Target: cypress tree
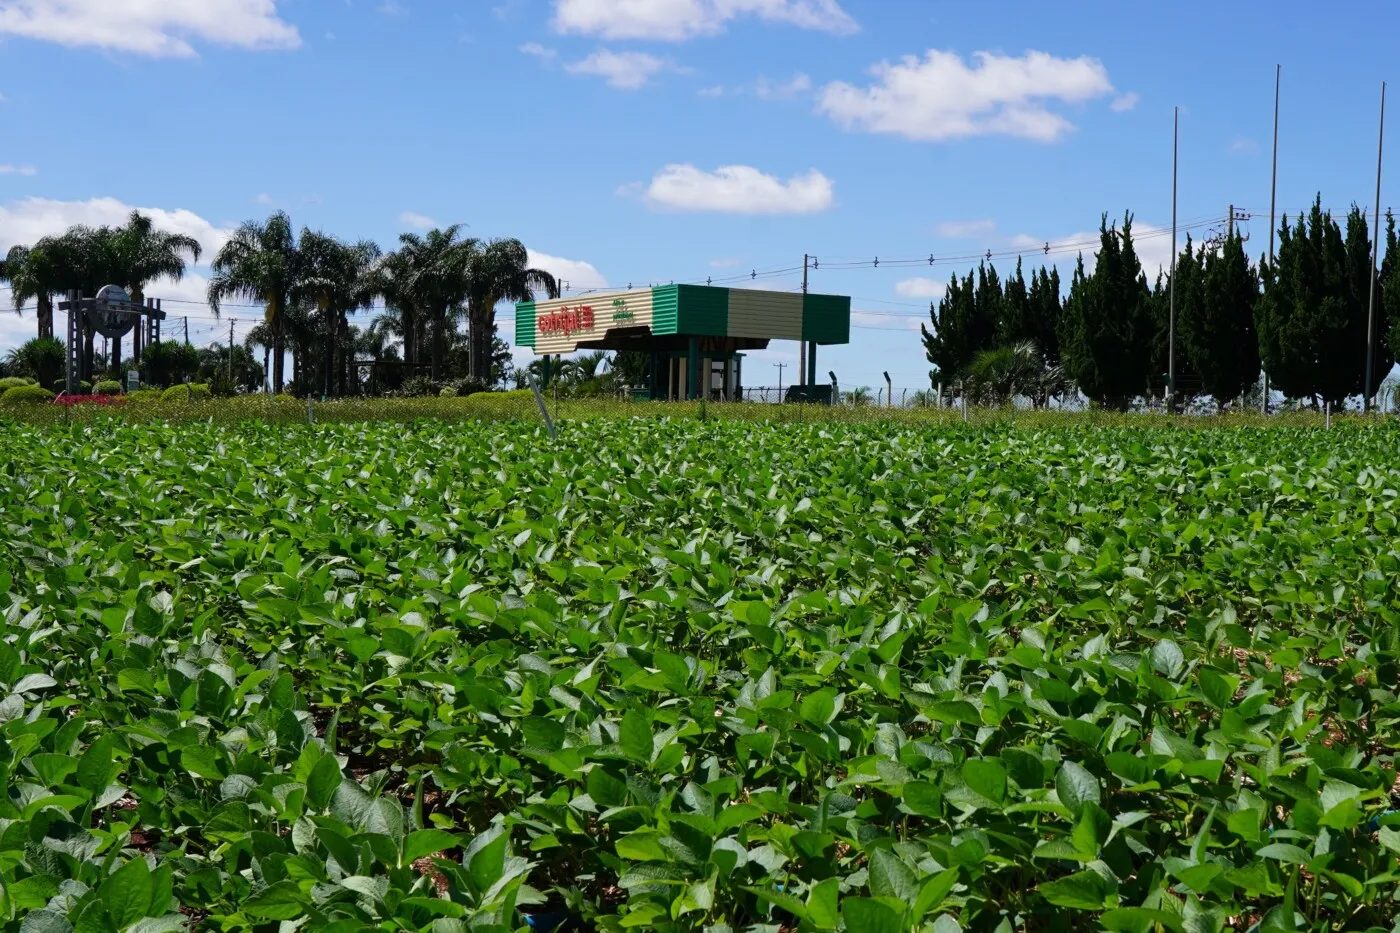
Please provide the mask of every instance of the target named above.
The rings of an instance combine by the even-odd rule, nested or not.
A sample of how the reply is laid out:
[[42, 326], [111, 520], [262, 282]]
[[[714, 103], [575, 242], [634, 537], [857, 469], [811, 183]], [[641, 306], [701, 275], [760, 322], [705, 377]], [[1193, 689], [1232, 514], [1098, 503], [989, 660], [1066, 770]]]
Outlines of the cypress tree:
[[1034, 340], [1033, 329], [1033, 312], [1030, 301], [1030, 295], [1023, 275], [1022, 260], [1018, 257], [1014, 276], [1007, 279], [1003, 292], [1002, 310], [996, 328], [996, 346], [1010, 346]]
[[932, 383], [950, 383], [962, 378], [976, 356], [994, 345], [998, 320], [1002, 314], [1003, 294], [995, 269], [981, 265], [975, 280], [971, 272], [963, 280], [954, 274], [943, 298], [936, 307], [930, 306], [932, 330], [921, 324], [921, 331], [927, 359], [933, 367], [930, 376]]
[[1063, 307], [1060, 291], [1061, 286], [1058, 269], [1042, 267], [1033, 278], [1029, 299], [1032, 315], [1032, 325], [1029, 330], [1029, 337], [1041, 351], [1048, 366], [1059, 366], [1062, 357], [1059, 336], [1059, 330]]
[[[1193, 335], [1203, 331], [1206, 313], [1205, 280], [1205, 265], [1207, 253], [1204, 247], [1195, 247], [1188, 233], [1185, 247], [1177, 258], [1175, 268], [1176, 351], [1175, 360], [1177, 400], [1188, 400], [1205, 392]], [[1153, 301], [1154, 323], [1152, 381], [1154, 392], [1164, 392], [1171, 363], [1169, 352], [1171, 307], [1173, 299], [1170, 289], [1172, 281], [1170, 273], [1165, 276], [1159, 274]]]
[[1387, 337], [1384, 355], [1380, 356], [1378, 364], [1390, 359], [1388, 365], [1377, 365], [1375, 371], [1378, 382], [1386, 377], [1400, 354], [1400, 241], [1397, 237], [1396, 224], [1393, 213], [1386, 211], [1386, 248], [1381, 266], [1377, 307], [1376, 334]]
[[1106, 214], [1101, 220], [1101, 242], [1092, 275], [1085, 275], [1081, 254], [1063, 313], [1061, 332], [1061, 350], [1068, 375], [1085, 395], [1099, 404], [1124, 409], [1134, 397], [1150, 389], [1153, 317], [1151, 297], [1131, 238], [1132, 217], [1127, 214], [1121, 231], [1108, 224]]
[[[1296, 227], [1290, 228], [1286, 216], [1280, 228], [1280, 244], [1274, 264], [1265, 263], [1261, 271], [1265, 290], [1256, 307], [1255, 320], [1262, 360], [1277, 388], [1290, 397], [1323, 400], [1340, 407], [1348, 397], [1362, 392], [1371, 270], [1370, 241], [1364, 216], [1356, 206], [1348, 213], [1346, 237], [1329, 212], [1323, 212], [1319, 195], [1306, 218], [1299, 217]], [[1377, 340], [1373, 390], [1394, 362], [1388, 343]], [[1378, 287], [1379, 308], [1385, 306], [1384, 289]], [[1378, 333], [1384, 333], [1383, 322], [1378, 320]]]
[[1260, 372], [1259, 342], [1255, 331], [1254, 314], [1259, 295], [1259, 276], [1246, 257], [1240, 235], [1231, 233], [1218, 252], [1202, 252], [1204, 263], [1197, 262], [1194, 271], [1199, 283], [1189, 290], [1188, 301], [1183, 304], [1178, 290], [1179, 325], [1182, 344], [1199, 379], [1202, 393], [1213, 397], [1218, 409], [1245, 393], [1258, 379]]

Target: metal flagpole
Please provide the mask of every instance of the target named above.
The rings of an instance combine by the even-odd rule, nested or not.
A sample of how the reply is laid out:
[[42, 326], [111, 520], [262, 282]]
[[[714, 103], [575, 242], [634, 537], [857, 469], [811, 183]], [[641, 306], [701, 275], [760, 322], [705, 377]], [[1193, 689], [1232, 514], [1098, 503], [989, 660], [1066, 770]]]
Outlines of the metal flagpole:
[[1168, 382], [1168, 413], [1175, 411], [1175, 375], [1176, 371], [1175, 348], [1175, 278], [1177, 254], [1177, 234], [1178, 220], [1177, 215], [1179, 107], [1174, 108], [1172, 191], [1172, 252], [1170, 266], [1169, 291], [1169, 359]]
[[[808, 386], [807, 359], [807, 344], [806, 340], [799, 340], [798, 385]], [[804, 298], [808, 291], [808, 272], [810, 256], [804, 253], [803, 262], [803, 270], [802, 291]], [[813, 383], [815, 380], [815, 374], [811, 374]]]
[[1375, 313], [1377, 266], [1380, 237], [1380, 213], [1381, 179], [1384, 127], [1386, 84], [1383, 80], [1381, 88], [1380, 126], [1378, 144], [1376, 187], [1376, 197], [1374, 215], [1372, 264], [1368, 306], [1367, 339], [1363, 389], [1363, 407], [1368, 413], [1372, 406], [1374, 393], [1372, 389], [1375, 349]]
[[[1274, 110], [1273, 145], [1269, 233], [1269, 261], [1271, 265], [1274, 261], [1274, 244], [1276, 232], [1276, 204], [1279, 104], [1281, 75], [1281, 64], [1277, 64], [1276, 69], [1275, 103]], [[1262, 372], [1263, 388], [1260, 408], [1261, 414], [1267, 415], [1268, 411], [1269, 382], [1267, 372]]]

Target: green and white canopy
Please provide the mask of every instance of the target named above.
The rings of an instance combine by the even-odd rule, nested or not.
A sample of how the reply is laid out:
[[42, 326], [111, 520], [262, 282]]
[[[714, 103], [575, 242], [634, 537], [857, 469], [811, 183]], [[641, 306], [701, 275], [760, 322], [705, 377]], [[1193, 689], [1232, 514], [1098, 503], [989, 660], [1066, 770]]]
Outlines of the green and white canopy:
[[539, 354], [567, 354], [579, 349], [629, 349], [665, 342], [657, 338], [727, 338], [736, 348], [763, 348], [771, 339], [802, 340], [821, 345], [848, 344], [850, 331], [850, 297], [687, 285], [667, 285], [644, 289], [603, 293], [516, 305], [516, 344], [531, 347]]

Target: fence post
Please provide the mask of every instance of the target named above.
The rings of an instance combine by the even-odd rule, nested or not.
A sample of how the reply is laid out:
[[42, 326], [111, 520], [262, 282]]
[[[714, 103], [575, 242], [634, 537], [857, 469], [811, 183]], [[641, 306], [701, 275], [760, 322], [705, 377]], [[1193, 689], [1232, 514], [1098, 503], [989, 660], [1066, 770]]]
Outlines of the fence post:
[[547, 408], [543, 397], [540, 391], [538, 381], [532, 377], [530, 382], [530, 386], [540, 413], [552, 440], [557, 440], [557, 430]]
[[1325, 426], [1327, 429], [1331, 429], [1331, 414], [1330, 401], [1324, 401], [1324, 406]]
[[968, 401], [966, 394], [966, 387], [964, 383], [960, 388], [959, 395], [961, 403], [962, 419], [965, 424], [969, 421]]

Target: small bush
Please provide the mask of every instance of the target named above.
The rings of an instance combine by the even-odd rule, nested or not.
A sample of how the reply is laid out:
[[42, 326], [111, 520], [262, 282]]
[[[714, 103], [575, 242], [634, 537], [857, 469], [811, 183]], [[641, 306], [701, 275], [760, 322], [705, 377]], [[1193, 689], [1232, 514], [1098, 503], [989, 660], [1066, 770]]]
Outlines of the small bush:
[[115, 380], [104, 380], [97, 382], [93, 388], [94, 394], [101, 395], [117, 395], [121, 393], [122, 389], [121, 383]]
[[444, 385], [426, 376], [414, 376], [404, 381], [403, 385], [396, 394], [400, 397], [419, 397], [438, 396]]
[[37, 405], [50, 403], [54, 398], [54, 393], [37, 385], [22, 385], [7, 389], [0, 397], [0, 406], [9, 407], [24, 405]]
[[0, 394], [10, 389], [33, 384], [32, 381], [25, 377], [5, 377], [0, 379]]
[[127, 399], [132, 403], [147, 403], [160, 401], [163, 395], [163, 390], [156, 388], [142, 388], [127, 394]]
[[162, 394], [160, 399], [164, 402], [179, 402], [209, 400], [212, 396], [210, 388], [207, 384], [191, 383], [169, 387]]
[[458, 392], [457, 389], [451, 386], [444, 386], [439, 392], [439, 397], [448, 398], [454, 398], [458, 396]]
[[489, 387], [478, 380], [471, 378], [465, 378], [457, 381], [452, 385], [457, 396], [464, 397], [486, 392], [490, 391]]
[[93, 394], [93, 384], [87, 380], [79, 380], [77, 387], [77, 394], [84, 395], [89, 395]]

